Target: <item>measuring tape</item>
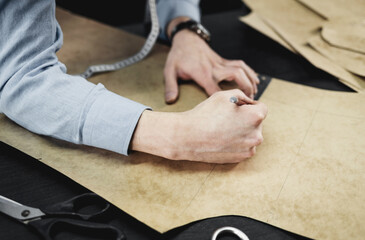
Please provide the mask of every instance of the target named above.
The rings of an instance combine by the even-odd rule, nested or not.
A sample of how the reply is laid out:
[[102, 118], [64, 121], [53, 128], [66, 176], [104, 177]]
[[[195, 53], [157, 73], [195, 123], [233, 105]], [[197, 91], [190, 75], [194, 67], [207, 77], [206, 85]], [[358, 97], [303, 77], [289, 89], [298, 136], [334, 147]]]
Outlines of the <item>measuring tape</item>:
[[148, 0], [149, 8], [149, 12], [151, 19], [152, 24], [151, 25], [151, 30], [145, 43], [141, 49], [138, 53], [128, 58], [118, 62], [111, 64], [105, 64], [95, 65], [89, 66], [85, 72], [79, 75], [80, 76], [86, 78], [91, 77], [94, 73], [98, 73], [118, 70], [133, 64], [140, 61], [147, 56], [152, 49], [156, 41], [159, 34], [159, 26], [155, 0]]

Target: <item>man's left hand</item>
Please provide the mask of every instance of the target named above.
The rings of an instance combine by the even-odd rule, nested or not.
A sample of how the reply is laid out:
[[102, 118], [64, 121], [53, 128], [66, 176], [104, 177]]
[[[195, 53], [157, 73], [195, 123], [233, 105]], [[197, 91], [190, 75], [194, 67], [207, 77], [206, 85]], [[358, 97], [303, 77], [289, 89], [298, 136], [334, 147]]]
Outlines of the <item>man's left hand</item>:
[[253, 99], [254, 95], [257, 91], [257, 85], [259, 81], [256, 73], [242, 60], [228, 60], [221, 57], [211, 49], [205, 41], [197, 35], [189, 30], [186, 29], [179, 32], [174, 36], [171, 49], [168, 55], [164, 70], [165, 84], [165, 102], [172, 103], [176, 101], [178, 97], [178, 86], [177, 79], [189, 80], [193, 80], [206, 91], [209, 96], [216, 92], [221, 90], [218, 84], [224, 80], [231, 81], [235, 81], [240, 89], [248, 96]]

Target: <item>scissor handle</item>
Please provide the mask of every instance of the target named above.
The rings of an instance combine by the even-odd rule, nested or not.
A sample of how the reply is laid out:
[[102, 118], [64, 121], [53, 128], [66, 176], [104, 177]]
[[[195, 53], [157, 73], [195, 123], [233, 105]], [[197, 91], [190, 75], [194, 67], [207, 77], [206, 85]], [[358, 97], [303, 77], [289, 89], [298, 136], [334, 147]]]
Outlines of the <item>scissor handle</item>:
[[238, 229], [233, 227], [228, 226], [217, 229], [215, 232], [214, 232], [212, 237], [211, 240], [217, 240], [219, 235], [223, 233], [229, 233], [237, 237], [238, 239], [243, 240], [249, 240], [248, 236], [245, 233]]
[[[60, 216], [71, 217], [79, 219], [86, 220], [94, 219], [106, 213], [109, 208], [110, 208], [110, 204], [105, 200], [96, 194], [94, 193], [85, 193], [72, 198], [63, 202], [58, 203], [42, 208], [42, 211], [49, 216]], [[88, 207], [95, 206], [96, 204], [99, 208], [97, 210], [93, 210], [92, 213], [83, 213], [79, 212], [80, 209]]]
[[91, 222], [80, 220], [75, 219], [53, 218], [45, 218], [47, 219], [42, 219], [31, 221], [27, 224], [34, 228], [45, 240], [52, 240], [58, 232], [65, 232], [65, 230], [69, 230], [73, 232], [78, 231], [76, 232], [88, 236], [93, 235], [91, 236], [96, 237], [100, 236], [100, 238], [105, 239], [126, 240], [125, 234], [120, 230], [110, 225], [106, 224]]

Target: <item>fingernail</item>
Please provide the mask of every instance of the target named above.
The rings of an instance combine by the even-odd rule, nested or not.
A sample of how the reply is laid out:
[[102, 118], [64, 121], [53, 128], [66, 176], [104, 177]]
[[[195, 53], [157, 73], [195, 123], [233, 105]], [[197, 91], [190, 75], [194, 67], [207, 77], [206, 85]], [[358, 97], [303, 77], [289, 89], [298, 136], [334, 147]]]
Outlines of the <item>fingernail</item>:
[[166, 92], [165, 99], [166, 97], [166, 102], [168, 102], [169, 103], [174, 101], [175, 99], [175, 94], [172, 92], [168, 92], [167, 94]]
[[254, 99], [254, 95], [252, 93], [250, 96], [251, 99]]

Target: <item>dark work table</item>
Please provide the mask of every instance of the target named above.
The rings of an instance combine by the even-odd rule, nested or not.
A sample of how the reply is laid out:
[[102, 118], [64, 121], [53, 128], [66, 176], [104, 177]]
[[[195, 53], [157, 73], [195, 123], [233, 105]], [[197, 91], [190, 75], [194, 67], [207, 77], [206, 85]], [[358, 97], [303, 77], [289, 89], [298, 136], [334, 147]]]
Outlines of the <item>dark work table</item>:
[[[229, 59], [242, 59], [258, 73], [285, 80], [319, 88], [340, 91], [353, 91], [341, 83], [334, 77], [316, 68], [303, 58], [295, 54], [239, 21], [238, 17], [248, 14], [250, 10], [241, 3], [236, 1], [233, 8], [218, 12], [203, 12], [202, 22], [210, 31], [212, 35], [211, 47], [220, 55]], [[0, 138], [0, 174], [2, 178], [0, 182], [0, 194], [29, 206], [42, 207], [71, 198], [82, 193], [90, 191], [72, 180], [35, 159], [3, 143]], [[117, 208], [113, 207], [110, 215], [106, 221], [112, 225], [123, 230], [128, 239], [210, 239], [215, 229], [225, 226], [233, 226], [241, 229], [252, 239], [308, 239], [257, 221], [241, 216], [227, 216], [208, 219], [189, 224], [170, 231], [162, 235]], [[33, 240], [42, 239], [28, 227], [0, 213], [0, 240], [21, 239]], [[127, 31], [144, 36], [145, 32], [142, 23], [129, 23], [119, 27]], [[72, 233], [60, 232], [55, 239], [101, 239], [94, 236], [83, 238]], [[227, 235], [219, 239], [238, 239]], [[61, 6], [67, 6], [66, 2], [60, 1]]]

